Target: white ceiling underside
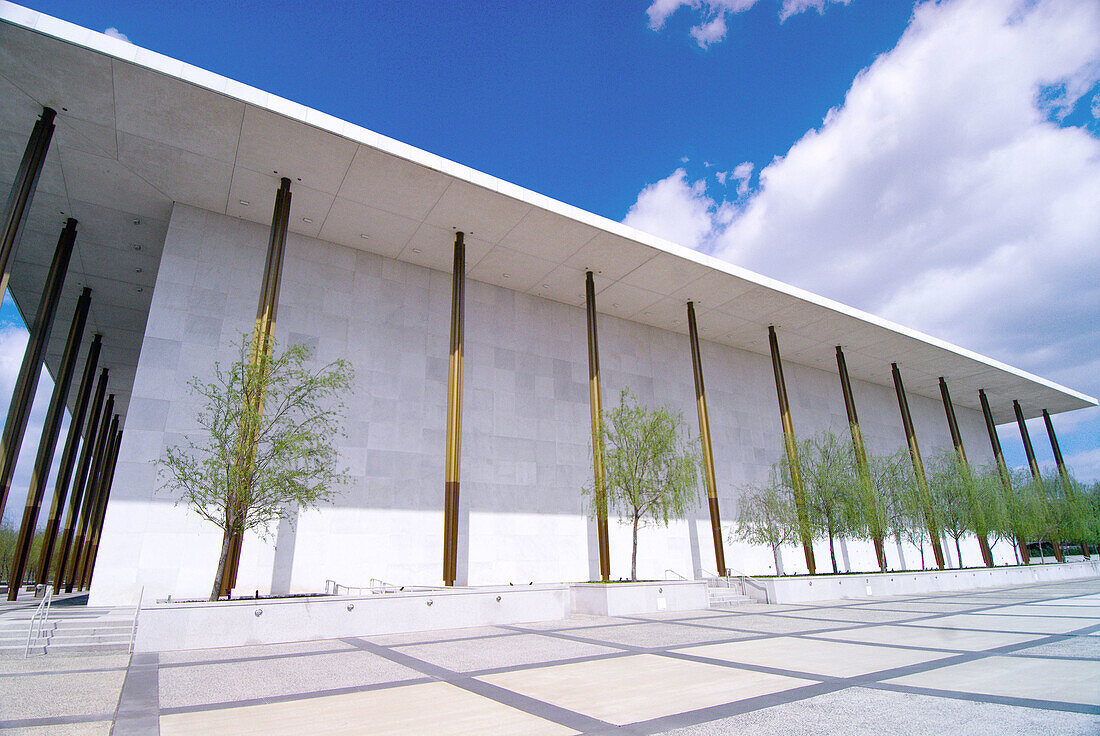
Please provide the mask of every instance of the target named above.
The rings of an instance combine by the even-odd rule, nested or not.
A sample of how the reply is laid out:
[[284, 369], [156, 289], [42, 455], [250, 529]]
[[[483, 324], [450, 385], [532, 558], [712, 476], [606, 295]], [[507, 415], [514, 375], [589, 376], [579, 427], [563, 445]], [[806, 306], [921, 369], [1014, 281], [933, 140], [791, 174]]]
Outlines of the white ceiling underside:
[[584, 302], [584, 271], [594, 270], [599, 312], [674, 331], [686, 332], [686, 301], [694, 300], [703, 339], [763, 354], [768, 352], [767, 326], [776, 325], [784, 360], [835, 372], [835, 345], [843, 345], [852, 378], [891, 386], [890, 362], [899, 363], [909, 393], [939, 398], [938, 377], [947, 378], [956, 405], [979, 409], [978, 388], [988, 392], [998, 424], [1013, 419], [1011, 400], [1019, 399], [1028, 417], [1095, 405], [1095, 399], [1015, 368], [550, 199], [332, 117], [194, 67], [20, 7], [0, 2], [0, 70], [0, 185], [8, 192], [33, 123], [44, 104], [58, 110], [57, 128], [12, 271], [12, 291], [26, 318], [32, 319], [52, 251], [66, 215], [80, 220], [77, 246], [49, 351], [48, 365], [56, 366], [80, 286], [93, 287], [91, 328], [104, 333], [104, 359], [123, 410], [131, 387], [172, 202], [179, 202], [260, 223], [269, 223], [280, 176], [292, 179], [292, 231], [443, 271], [450, 271], [454, 229], [466, 231], [468, 277], [580, 307]]

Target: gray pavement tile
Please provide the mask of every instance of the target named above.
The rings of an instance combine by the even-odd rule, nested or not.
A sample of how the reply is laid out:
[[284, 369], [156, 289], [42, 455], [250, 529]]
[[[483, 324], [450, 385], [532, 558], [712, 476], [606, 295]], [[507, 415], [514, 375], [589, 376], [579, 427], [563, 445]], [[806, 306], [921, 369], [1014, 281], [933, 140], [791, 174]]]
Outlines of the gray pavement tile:
[[1086, 714], [1040, 710], [1015, 706], [975, 702], [861, 688], [851, 688], [792, 703], [778, 705], [693, 726], [660, 732], [672, 736], [713, 736], [721, 734], [781, 734], [795, 736], [823, 736], [837, 734], [848, 736], [910, 736], [914, 734], [951, 734], [955, 736], [1003, 736], [1007, 734], [1042, 734], [1046, 736], [1093, 736], [1100, 731], [1100, 716]]
[[573, 641], [536, 634], [521, 634], [516, 636], [487, 639], [476, 642], [454, 641], [393, 647], [397, 651], [448, 669], [461, 672], [509, 667], [584, 657], [621, 653], [619, 649]]
[[164, 652], [159, 655], [161, 666], [185, 663], [217, 662], [222, 661], [307, 653], [349, 651], [354, 649], [339, 639], [311, 641], [282, 644], [260, 645], [182, 651]]
[[0, 729], [0, 733], [4, 736], [109, 736], [112, 724], [110, 720], [104, 721], [67, 724], [55, 724], [42, 726], [13, 728], [9, 729]]
[[915, 619], [923, 616], [925, 614], [912, 612], [908, 613], [864, 608], [857, 609], [847, 608], [842, 609], [838, 608], [818, 611], [788, 612], [785, 616], [810, 619], [827, 620], [839, 622], [874, 623], [892, 623]]
[[762, 633], [807, 633], [851, 625], [847, 622], [833, 621], [819, 621], [783, 616], [771, 616], [763, 614], [752, 614], [743, 616], [733, 616], [722, 619], [710, 619], [706, 622], [706, 626], [718, 626], [734, 630]]
[[421, 673], [360, 650], [353, 651], [242, 662], [198, 664], [160, 669], [159, 675], [160, 708], [183, 707], [295, 694], [419, 678]]
[[111, 669], [124, 670], [129, 662], [129, 654], [66, 655], [50, 654], [49, 656], [11, 657], [0, 657], [0, 675], [29, 673]]
[[633, 619], [582, 614], [575, 614], [564, 619], [555, 621], [526, 623], [514, 625], [518, 628], [534, 630], [566, 630], [614, 624], [632, 624], [637, 622]]
[[500, 627], [486, 626], [455, 629], [422, 631], [371, 636], [363, 638], [378, 644], [389, 646], [483, 637], [491, 637], [514, 634], [516, 632]]
[[594, 627], [575, 632], [568, 632], [576, 635], [613, 644], [620, 644], [635, 647], [666, 647], [750, 637], [752, 634], [719, 628], [706, 628], [699, 626], [687, 626], [654, 622], [622, 626], [602, 627]]
[[92, 714], [115, 713], [125, 674], [124, 669], [115, 671], [71, 674], [29, 675], [7, 678], [0, 682], [0, 721]]
[[1083, 658], [1097, 660], [1097, 667], [1100, 668], [1100, 637], [1092, 636], [1075, 636], [1063, 640], [1021, 650], [1018, 654], [1032, 654], [1050, 656]]

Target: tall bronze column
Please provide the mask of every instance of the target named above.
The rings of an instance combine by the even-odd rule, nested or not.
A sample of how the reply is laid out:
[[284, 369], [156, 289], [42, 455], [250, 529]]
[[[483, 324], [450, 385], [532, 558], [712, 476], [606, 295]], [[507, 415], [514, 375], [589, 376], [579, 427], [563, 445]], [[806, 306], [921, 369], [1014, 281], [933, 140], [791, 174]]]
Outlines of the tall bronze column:
[[[1067, 494], [1072, 494], [1076, 492], [1074, 488], [1061, 452], [1060, 447], [1048, 410], [1044, 409], [1042, 411], [1045, 425], [1051, 445], [1056, 464]], [[1091, 555], [1087, 541], [1083, 540], [1079, 542], [1085, 559], [1090, 559]]]
[[596, 499], [598, 555], [601, 580], [608, 582], [610, 575], [610, 562], [604, 464], [604, 440], [602, 424], [602, 395], [601, 391], [596, 307], [593, 272], [586, 271], [586, 306], [588, 349], [590, 406], [592, 434], [594, 485], [593, 492]]
[[[1038, 464], [1026, 425], [1021, 406], [1017, 400], [1013, 400], [1013, 407], [1031, 473], [1035, 482], [1041, 490], [1043, 483], [1040, 468]], [[1057, 562], [1063, 562], [1063, 557], [1061, 549], [1061, 540], [1051, 540], [1054, 555]]]
[[[44, 106], [40, 119], [36, 121], [26, 147], [8, 199], [0, 232], [0, 272], [5, 287], [8, 274], [8, 261], [21, 234], [26, 214], [30, 209], [32, 201], [48, 150], [54, 129], [55, 110]], [[1, 297], [4, 289], [0, 289]]]
[[[852, 440], [857, 469], [860, 477], [860, 482], [864, 492], [869, 499], [875, 497], [865, 446], [860, 427], [853, 393], [842, 347], [838, 344], [836, 351], [838, 369]], [[886, 562], [883, 537], [877, 537], [872, 539], [880, 570], [886, 573]]]
[[88, 532], [81, 565], [79, 589], [86, 590], [90, 583], [92, 566], [98, 547], [99, 539], [105, 515], [115, 463], [117, 459], [118, 445], [121, 439], [121, 432], [118, 427], [119, 415], [114, 414], [105, 449], [104, 458], [97, 481], [97, 499]]
[[23, 439], [58, 303], [75, 241], [77, 220], [69, 218], [59, 238], [31, 329], [28, 342], [15, 386], [0, 445], [0, 517], [3, 514], [21, 444]]
[[72, 497], [66, 514], [62, 533], [58, 545], [58, 553], [54, 573], [53, 593], [58, 594], [67, 577], [67, 573], [73, 556], [74, 536], [79, 524], [82, 508], [87, 513], [88, 498], [85, 489], [93, 457], [93, 452], [100, 422], [102, 408], [109, 377], [109, 369], [103, 368], [98, 379], [87, 420], [77, 471], [72, 484]]
[[[979, 389], [979, 395], [988, 434], [990, 439], [992, 450], [1004, 490], [1008, 494], [1014, 493], [1011, 481], [1011, 476], [1006, 465], [989, 402], [984, 389]], [[1016, 542], [1018, 551], [1023, 564], [1029, 564], [1029, 553], [1026, 541], [1017, 535]]]
[[[948, 386], [944, 377], [939, 377], [939, 384], [941, 395], [944, 405], [947, 420], [954, 447], [963, 471], [969, 475], [971, 472], [960, 431], [958, 427], [956, 416]], [[976, 535], [984, 563], [988, 567], [993, 567], [994, 563], [986, 535]]]
[[108, 433], [114, 406], [114, 394], [109, 394], [101, 416], [92, 451], [92, 465], [85, 485], [83, 502], [79, 523], [70, 553], [70, 562], [68, 574], [65, 581], [66, 593], [71, 592], [73, 585], [79, 581], [87, 540], [87, 535], [96, 508], [99, 478], [107, 450], [107, 444], [110, 437]]
[[[265, 371], [270, 354], [272, 337], [277, 314], [282, 271], [292, 198], [290, 178], [282, 177], [276, 194], [269, 236], [269, 241], [257, 310], [253, 340], [248, 371]], [[231, 498], [227, 508], [227, 528], [224, 533], [228, 538], [222, 542], [229, 545], [219, 584], [219, 596], [229, 596], [236, 584], [244, 532], [239, 527], [242, 510], [234, 508]], [[251, 442], [246, 435], [251, 430], [242, 426], [238, 461], [247, 465], [252, 463]], [[251, 407], [249, 413], [260, 414], [263, 410], [263, 397], [260, 396], [258, 405]]]
[[769, 340], [786, 451], [799, 524], [799, 533], [805, 556], [808, 572], [816, 575], [816, 568], [812, 543], [812, 534], [805, 499], [804, 487], [798, 455], [797, 441], [794, 432], [789, 407], [777, 337], [774, 326], [769, 326]]
[[687, 306], [689, 333], [693, 366], [693, 370], [703, 458], [703, 465], [707, 491], [713, 541], [718, 575], [724, 577], [727, 573], [727, 568], [725, 563], [719, 504], [718, 500], [708, 413], [706, 401], [700, 347], [694, 303], [688, 300]]
[[41, 585], [47, 583], [60, 524], [62, 511], [65, 506], [72, 474], [76, 462], [77, 450], [90, 398], [102, 343], [102, 335], [97, 333], [93, 337], [77, 393], [77, 397], [60, 463], [49, 515], [41, 546], [36, 584]]
[[45, 487], [53, 459], [62, 420], [90, 305], [91, 288], [84, 288], [75, 309], [50, 402], [44, 421], [37, 453], [28, 489], [24, 512], [14, 552], [13, 566], [9, 580], [17, 584], [9, 584], [8, 601], [17, 600], [35, 531]]
[[944, 569], [945, 565], [939, 530], [932, 510], [931, 499], [924, 468], [916, 437], [898, 364], [892, 363], [892, 374], [900, 409], [904, 429], [914, 471], [926, 526], [930, 539], [936, 563], [939, 569]]
[[455, 236], [453, 265], [449, 370], [448, 377], [445, 478], [444, 541], [443, 579], [446, 586], [454, 586], [457, 576], [460, 461], [463, 381], [463, 342], [465, 262], [464, 232], [458, 231]]

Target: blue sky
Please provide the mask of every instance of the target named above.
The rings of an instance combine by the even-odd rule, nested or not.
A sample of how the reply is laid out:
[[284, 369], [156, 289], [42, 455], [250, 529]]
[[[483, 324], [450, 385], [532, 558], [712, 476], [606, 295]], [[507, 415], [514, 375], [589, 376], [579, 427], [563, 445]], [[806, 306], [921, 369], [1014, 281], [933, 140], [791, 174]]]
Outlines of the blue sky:
[[[137, 44], [308, 105], [537, 191], [909, 325], [1095, 395], [1100, 394], [1100, 295], [1096, 283], [1100, 268], [1100, 10], [1094, 0], [946, 0], [936, 4], [894, 0], [643, 0], [636, 2], [173, 3], [27, 1], [32, 8], [96, 30], [113, 29]], [[1081, 479], [1100, 479], [1100, 411], [1089, 410], [1056, 419], [1065, 453]], [[1001, 434], [1010, 462], [1024, 463], [1018, 432], [1010, 425]], [[1051, 460], [1042, 423], [1030, 429], [1041, 460]], [[0, 323], [18, 320], [5, 299]]]

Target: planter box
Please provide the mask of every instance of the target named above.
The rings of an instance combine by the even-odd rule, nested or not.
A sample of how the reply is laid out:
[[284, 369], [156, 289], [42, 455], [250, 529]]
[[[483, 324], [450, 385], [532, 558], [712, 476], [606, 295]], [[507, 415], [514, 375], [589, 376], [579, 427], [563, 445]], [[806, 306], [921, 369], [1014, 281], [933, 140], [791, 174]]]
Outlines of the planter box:
[[163, 651], [291, 642], [564, 619], [569, 613], [570, 592], [565, 584], [543, 586], [465, 589], [357, 596], [327, 596], [265, 600], [241, 600], [221, 602], [169, 603], [146, 604], [140, 609], [134, 651]]
[[583, 583], [570, 585], [573, 612], [609, 616], [651, 613], [662, 611], [673, 611], [705, 609], [708, 605], [707, 586], [703, 581], [660, 581], [655, 582], [621, 583], [602, 584], [598, 583]]
[[[921, 593], [954, 591], [1021, 584], [1040, 583], [1100, 576], [1100, 560], [1095, 559], [1069, 563], [956, 570], [952, 569], [928, 571], [861, 574], [804, 576], [759, 579], [766, 590], [767, 601], [780, 604]], [[746, 593], [760, 601], [765, 601], [765, 591], [746, 585]]]

